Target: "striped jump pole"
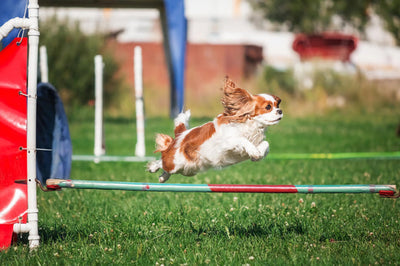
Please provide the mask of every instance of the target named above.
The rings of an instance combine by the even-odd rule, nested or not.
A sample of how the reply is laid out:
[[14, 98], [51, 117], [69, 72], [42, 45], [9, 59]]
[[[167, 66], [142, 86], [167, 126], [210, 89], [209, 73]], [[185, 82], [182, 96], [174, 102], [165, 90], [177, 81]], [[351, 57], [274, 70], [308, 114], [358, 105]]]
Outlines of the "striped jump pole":
[[49, 179], [46, 183], [49, 189], [71, 188], [80, 189], [122, 190], [131, 191], [173, 192], [207, 192], [230, 193], [301, 193], [305, 194], [322, 193], [378, 193], [382, 196], [387, 197], [397, 197], [396, 185], [249, 185], [227, 184], [180, 184], [158, 183], [121, 182], [107, 181], [73, 180]]

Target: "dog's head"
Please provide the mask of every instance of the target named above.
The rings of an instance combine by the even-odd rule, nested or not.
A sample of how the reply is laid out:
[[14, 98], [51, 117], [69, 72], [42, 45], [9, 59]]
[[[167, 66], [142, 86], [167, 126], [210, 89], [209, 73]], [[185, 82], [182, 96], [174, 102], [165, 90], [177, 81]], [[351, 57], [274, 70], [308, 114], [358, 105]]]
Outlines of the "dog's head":
[[234, 82], [227, 77], [226, 76], [224, 84], [222, 102], [224, 109], [223, 117], [231, 122], [243, 122], [252, 119], [264, 127], [276, 124], [280, 121], [283, 116], [282, 110], [279, 107], [281, 100], [280, 98], [272, 95], [266, 94], [253, 95], [245, 89], [238, 88]]

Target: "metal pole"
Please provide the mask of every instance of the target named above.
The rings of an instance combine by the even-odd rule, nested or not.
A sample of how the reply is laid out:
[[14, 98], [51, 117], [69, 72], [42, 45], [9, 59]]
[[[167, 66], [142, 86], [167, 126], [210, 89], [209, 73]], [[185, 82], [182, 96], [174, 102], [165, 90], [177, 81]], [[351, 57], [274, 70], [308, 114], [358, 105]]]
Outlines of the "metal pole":
[[154, 183], [123, 182], [105, 181], [77, 180], [69, 180], [49, 179], [47, 182], [47, 186], [51, 188], [65, 188], [88, 189], [115, 190], [140, 191], [167, 192], [208, 192], [231, 193], [300, 193], [304, 194], [323, 193], [383, 193], [388, 196], [393, 196], [396, 192], [396, 186], [392, 185], [249, 185], [227, 184], [176, 184]]

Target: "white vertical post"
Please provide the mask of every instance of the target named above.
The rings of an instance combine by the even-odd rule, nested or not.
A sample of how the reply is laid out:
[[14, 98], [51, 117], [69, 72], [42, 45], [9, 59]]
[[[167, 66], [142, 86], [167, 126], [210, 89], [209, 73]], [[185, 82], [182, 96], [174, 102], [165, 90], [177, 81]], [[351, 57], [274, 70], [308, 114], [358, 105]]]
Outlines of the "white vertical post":
[[41, 82], [46, 83], [48, 83], [49, 82], [48, 75], [47, 51], [46, 46], [41, 46], [40, 49], [40, 66]]
[[135, 151], [135, 155], [139, 157], [144, 157], [146, 153], [145, 146], [145, 135], [144, 114], [143, 91], [142, 68], [142, 50], [140, 46], [136, 46], [134, 49], [134, 69], [135, 87], [136, 119], [137, 137], [137, 141]]
[[29, 235], [28, 239], [30, 248], [34, 248], [39, 245], [38, 222], [38, 211], [37, 207], [36, 182], [36, 126], [37, 104], [37, 79], [39, 35], [40, 35], [39, 30], [38, 21], [39, 9], [38, 0], [30, 0], [28, 5], [29, 13], [30, 26], [28, 34], [29, 40], [28, 77], [28, 81], [27, 92], [28, 96], [27, 101], [27, 180], [28, 202], [28, 208], [27, 212], [29, 228]]
[[94, 156], [100, 156], [105, 154], [105, 148], [103, 144], [103, 61], [101, 55], [96, 55], [94, 60], [95, 62], [95, 126], [94, 149]]

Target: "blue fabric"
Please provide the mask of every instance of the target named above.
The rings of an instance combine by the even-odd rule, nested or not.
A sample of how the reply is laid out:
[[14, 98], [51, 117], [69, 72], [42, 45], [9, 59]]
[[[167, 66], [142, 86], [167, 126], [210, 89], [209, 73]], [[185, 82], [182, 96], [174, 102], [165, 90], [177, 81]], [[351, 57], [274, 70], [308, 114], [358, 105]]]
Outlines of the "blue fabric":
[[171, 54], [172, 66], [174, 75], [172, 85], [173, 83], [171, 105], [171, 114], [174, 118], [183, 110], [184, 104], [184, 81], [185, 59], [186, 50], [187, 30], [187, 20], [184, 11], [184, 0], [164, 0], [168, 28], [169, 44]]
[[[27, 1], [25, 0], [0, 0], [0, 26], [2, 25], [9, 20], [16, 17], [21, 17], [21, 19], [24, 15], [25, 8]], [[1, 43], [3, 48], [5, 47], [17, 36], [20, 29], [15, 29], [11, 31], [11, 32], [8, 36], [3, 39]]]
[[52, 151], [37, 151], [37, 179], [43, 184], [45, 184], [47, 179], [51, 178], [62, 179], [68, 179], [70, 175], [72, 156], [72, 146], [67, 119], [62, 102], [55, 88], [50, 83], [39, 83], [37, 97], [38, 97], [37, 110], [37, 148], [52, 149]]

